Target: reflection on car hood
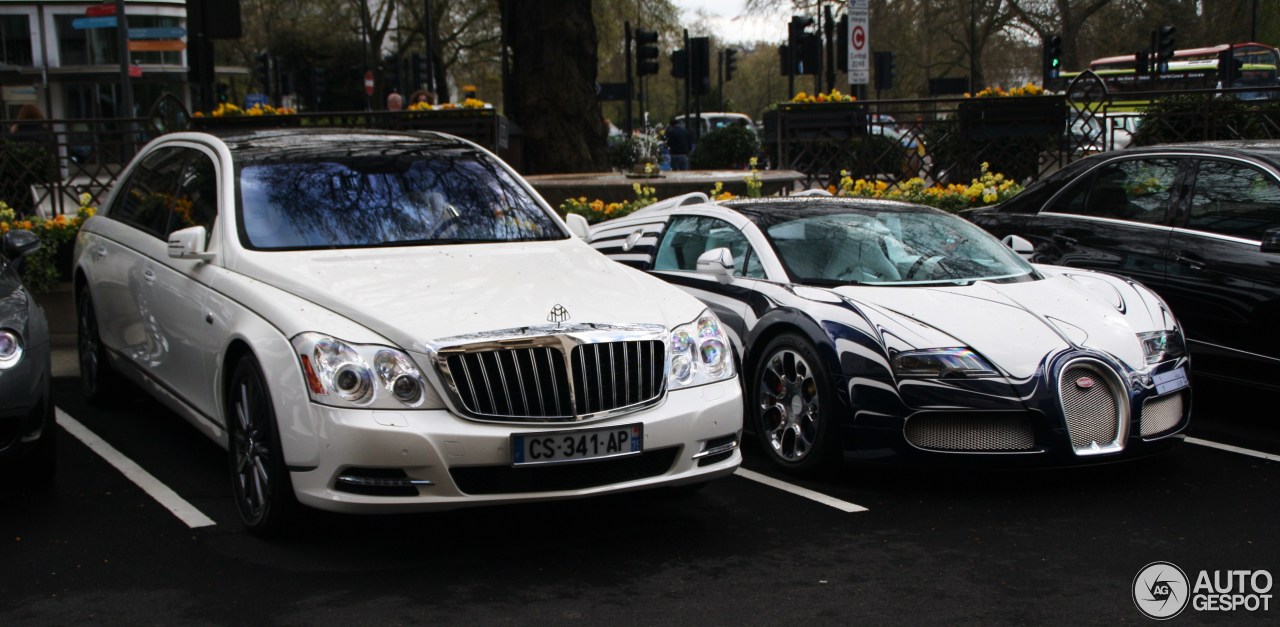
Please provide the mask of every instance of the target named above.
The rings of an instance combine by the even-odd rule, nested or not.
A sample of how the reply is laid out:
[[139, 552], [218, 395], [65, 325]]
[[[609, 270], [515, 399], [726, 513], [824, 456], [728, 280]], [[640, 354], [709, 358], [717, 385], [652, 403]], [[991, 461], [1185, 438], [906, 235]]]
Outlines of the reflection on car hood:
[[[836, 292], [856, 302], [880, 327], [911, 348], [969, 346], [986, 357], [1013, 377], [1031, 377], [1046, 355], [1076, 345], [1108, 353], [1135, 369], [1145, 368], [1144, 354], [1135, 334], [1164, 328], [1159, 303], [1144, 289], [1109, 275], [1063, 269], [1047, 272], [1044, 280], [1002, 284], [980, 282], [966, 286], [924, 287], [839, 287]], [[877, 314], [889, 318], [875, 321]]]
[[693, 320], [703, 308], [696, 301], [657, 280], [609, 260], [575, 239], [550, 242], [485, 244], [373, 249], [248, 253], [242, 257], [235, 270], [331, 310], [374, 331], [405, 348], [441, 338], [537, 325], [549, 325], [549, 312], [558, 305], [566, 309], [571, 323], [664, 323], [670, 326]]

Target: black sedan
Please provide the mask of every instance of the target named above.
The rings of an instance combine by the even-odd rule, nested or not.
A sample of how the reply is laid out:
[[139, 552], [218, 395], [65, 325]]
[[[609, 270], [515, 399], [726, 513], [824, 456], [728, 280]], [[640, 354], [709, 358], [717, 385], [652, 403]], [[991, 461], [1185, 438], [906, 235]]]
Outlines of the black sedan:
[[12, 230], [4, 233], [0, 250], [0, 464], [7, 468], [17, 468], [19, 476], [26, 474], [28, 482], [44, 483], [52, 480], [55, 463], [54, 426], [54, 408], [51, 398], [50, 345], [48, 325], [43, 310], [24, 287], [19, 276], [20, 259], [34, 251], [41, 245], [36, 236], [26, 230]]
[[1100, 154], [1076, 162], [1030, 187], [1003, 205], [970, 213], [967, 217], [1005, 241], [1033, 262], [1093, 269], [1133, 278], [1161, 295], [1182, 322], [1198, 375], [1280, 390], [1280, 332], [1274, 322], [1280, 314], [1280, 141], [1168, 145]]
[[806, 474], [840, 458], [931, 465], [1074, 465], [1118, 460], [1165, 449], [1189, 423], [1190, 397], [1182, 338], [1177, 321], [1157, 296], [1137, 283], [1102, 273], [1028, 263], [972, 223], [935, 209], [900, 202], [824, 197], [756, 199], [711, 203], [699, 193], [662, 202], [590, 230], [591, 245], [614, 260], [662, 277], [705, 302], [722, 322], [744, 374], [744, 417], [772, 461], [785, 471]]

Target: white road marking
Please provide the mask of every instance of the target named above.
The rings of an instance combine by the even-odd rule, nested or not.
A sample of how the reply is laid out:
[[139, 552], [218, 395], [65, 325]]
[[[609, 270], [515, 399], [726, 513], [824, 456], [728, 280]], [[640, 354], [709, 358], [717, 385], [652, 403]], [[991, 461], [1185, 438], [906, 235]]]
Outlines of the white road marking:
[[190, 528], [214, 526], [216, 523], [183, 499], [175, 492], [103, 440], [97, 435], [59, 408], [57, 412], [57, 423], [137, 485], [155, 500], [170, 511]]
[[739, 467], [734, 473], [738, 476], [770, 486], [814, 501], [838, 509], [847, 513], [852, 513], [868, 511], [867, 508], [831, 497], [821, 493], [781, 481], [768, 476]]
[[1187, 437], [1183, 440], [1188, 443], [1204, 446], [1260, 458], [1272, 461], [1280, 461], [1280, 455], [1271, 454], [1244, 448], [1200, 439], [1192, 437]]

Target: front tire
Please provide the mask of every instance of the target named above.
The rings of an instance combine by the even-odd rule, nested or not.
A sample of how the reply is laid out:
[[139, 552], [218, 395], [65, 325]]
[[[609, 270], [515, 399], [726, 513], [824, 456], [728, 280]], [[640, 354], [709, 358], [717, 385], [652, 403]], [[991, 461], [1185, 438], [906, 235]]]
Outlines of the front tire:
[[286, 530], [298, 507], [287, 468], [284, 463], [273, 407], [261, 369], [253, 357], [242, 357], [235, 366], [230, 382], [228, 403], [229, 468], [237, 510], [244, 525], [250, 533], [264, 537], [278, 537]]
[[833, 395], [828, 374], [815, 349], [806, 339], [794, 334], [784, 334], [770, 341], [753, 369], [749, 400], [752, 420], [759, 442], [772, 462], [786, 472], [797, 475], [809, 475], [832, 464], [838, 457]]

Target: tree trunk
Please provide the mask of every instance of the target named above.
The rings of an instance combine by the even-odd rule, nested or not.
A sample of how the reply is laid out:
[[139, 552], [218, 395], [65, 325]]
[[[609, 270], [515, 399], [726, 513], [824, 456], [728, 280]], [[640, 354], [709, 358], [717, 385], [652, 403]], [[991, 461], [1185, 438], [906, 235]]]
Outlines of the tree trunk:
[[601, 108], [595, 94], [597, 75], [597, 36], [592, 14], [591, 0], [548, 0], [530, 1], [508, 0], [501, 3], [505, 37], [511, 52], [511, 70], [505, 102], [505, 114], [523, 130], [525, 174], [608, 171], [606, 143], [607, 137]]

